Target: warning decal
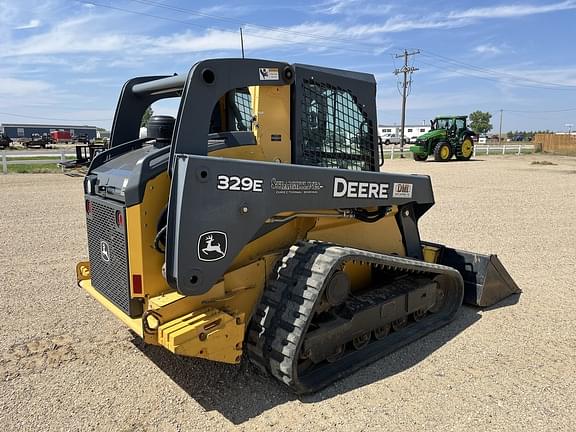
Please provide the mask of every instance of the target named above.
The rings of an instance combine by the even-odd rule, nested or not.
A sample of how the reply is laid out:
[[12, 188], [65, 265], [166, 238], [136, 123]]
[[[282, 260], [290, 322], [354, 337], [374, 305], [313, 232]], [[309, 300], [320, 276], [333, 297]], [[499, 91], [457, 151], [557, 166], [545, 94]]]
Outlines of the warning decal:
[[278, 68], [259, 68], [259, 77], [261, 81], [270, 80], [278, 80], [279, 78], [279, 73]]

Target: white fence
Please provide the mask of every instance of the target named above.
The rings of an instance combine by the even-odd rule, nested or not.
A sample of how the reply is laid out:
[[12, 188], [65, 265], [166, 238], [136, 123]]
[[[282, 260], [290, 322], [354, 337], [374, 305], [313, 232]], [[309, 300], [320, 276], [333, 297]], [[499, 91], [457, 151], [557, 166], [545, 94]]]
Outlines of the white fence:
[[22, 155], [15, 153], [9, 153], [5, 150], [4, 150], [1, 157], [2, 163], [2, 172], [7, 175], [8, 171], [8, 165], [40, 164], [56, 164], [65, 162], [68, 157], [75, 157], [74, 153], [67, 153], [64, 149], [59, 153], [29, 153]]
[[[63, 150], [59, 154], [51, 153], [41, 154], [43, 153], [33, 154], [19, 155], [15, 153], [8, 154], [5, 149], [2, 153], [2, 173], [8, 174], [8, 165], [61, 163], [66, 161], [68, 157], [76, 156]], [[493, 154], [511, 154], [534, 153], [534, 144], [508, 144], [504, 143], [500, 145], [496, 144], [475, 145], [473, 156], [477, 156]], [[409, 145], [405, 145], [404, 151], [402, 153], [400, 145], [390, 145], [388, 146], [383, 146], [384, 157], [390, 159], [400, 158], [402, 154], [406, 157], [411, 157], [411, 153], [409, 150]], [[36, 159], [38, 158], [47, 158], [45, 159]]]
[[[524, 153], [534, 153], [534, 144], [523, 144], [521, 143], [517, 144], [503, 143], [501, 144], [488, 144], [474, 145], [473, 157], [492, 154], [513, 154], [520, 155]], [[402, 154], [406, 157], [412, 157], [411, 153], [409, 150], [409, 145], [404, 145], [404, 150], [402, 153], [400, 145], [396, 145], [392, 146], [383, 146], [384, 157], [390, 159], [400, 158]]]

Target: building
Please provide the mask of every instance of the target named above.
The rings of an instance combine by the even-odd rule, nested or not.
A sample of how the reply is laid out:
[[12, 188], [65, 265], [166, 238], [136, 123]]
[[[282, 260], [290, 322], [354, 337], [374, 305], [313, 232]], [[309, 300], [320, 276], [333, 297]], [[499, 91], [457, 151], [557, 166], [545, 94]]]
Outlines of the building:
[[90, 140], [97, 138], [97, 128], [93, 126], [50, 125], [30, 124], [12, 124], [4, 123], [0, 125], [0, 133], [4, 133], [12, 139], [25, 138], [31, 138], [33, 133], [41, 135], [45, 134], [49, 135], [52, 131], [64, 131], [69, 132], [72, 138], [84, 135]]
[[[427, 132], [431, 129], [430, 125], [422, 124], [418, 125], [405, 125], [404, 131], [404, 135], [406, 140], [413, 141], [419, 136]], [[385, 135], [392, 135], [396, 137], [400, 136], [400, 125], [378, 125], [378, 132], [381, 137]]]

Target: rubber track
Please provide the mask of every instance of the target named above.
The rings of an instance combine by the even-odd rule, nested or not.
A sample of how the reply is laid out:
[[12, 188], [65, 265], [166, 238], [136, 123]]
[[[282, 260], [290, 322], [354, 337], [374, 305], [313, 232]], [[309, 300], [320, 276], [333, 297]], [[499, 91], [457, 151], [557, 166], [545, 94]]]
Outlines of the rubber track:
[[296, 375], [300, 347], [318, 299], [332, 272], [340, 268], [344, 262], [354, 260], [370, 263], [383, 268], [417, 274], [450, 274], [459, 279], [463, 291], [463, 284], [460, 274], [450, 267], [399, 257], [374, 253], [366, 251], [319, 242], [302, 242], [292, 246], [283, 258], [274, 278], [270, 281], [252, 318], [247, 337], [246, 346], [249, 359], [262, 370], [270, 374], [298, 393], [309, 393], [327, 385], [358, 368], [352, 368], [348, 371], [343, 371], [332, 379], [324, 379], [321, 384], [313, 386], [303, 384]]

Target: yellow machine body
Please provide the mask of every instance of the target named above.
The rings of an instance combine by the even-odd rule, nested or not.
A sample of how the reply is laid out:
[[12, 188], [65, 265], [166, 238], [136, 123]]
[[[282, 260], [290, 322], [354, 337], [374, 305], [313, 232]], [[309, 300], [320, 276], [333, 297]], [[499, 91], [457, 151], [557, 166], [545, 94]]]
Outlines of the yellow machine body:
[[[223, 280], [213, 286], [211, 290], [201, 296], [184, 296], [171, 290], [162, 274], [163, 255], [152, 246], [157, 229], [156, 223], [168, 201], [170, 177], [165, 171], [147, 183], [142, 203], [126, 208], [127, 249], [129, 261], [131, 292], [133, 298], [141, 298], [144, 303], [144, 315], [139, 318], [131, 318], [93, 288], [88, 275], [79, 276], [79, 285], [144, 339], [146, 343], [160, 345], [177, 354], [230, 363], [239, 363], [246, 326], [263, 291], [265, 284], [277, 261], [289, 246], [302, 239], [328, 241], [375, 252], [405, 255], [402, 239], [395, 217], [397, 209], [376, 223], [367, 224], [351, 219], [333, 218], [330, 212], [314, 212], [312, 217], [299, 217], [247, 244], [236, 258]], [[209, 154], [214, 157], [268, 161], [279, 163], [290, 163], [291, 148], [290, 131], [290, 86], [273, 87], [249, 87], [255, 118], [252, 128], [258, 145], [217, 150]], [[370, 269], [349, 265], [345, 269], [356, 288], [370, 282]], [[141, 289], [134, 290], [134, 276], [140, 277]], [[272, 135], [282, 137], [280, 142], [270, 140]], [[88, 263], [80, 263], [80, 268], [89, 269]], [[326, 218], [317, 215], [326, 213]]]
[[[197, 63], [187, 76], [138, 77], [128, 81], [123, 88], [114, 121], [110, 149], [95, 156], [84, 180], [89, 261], [76, 265], [78, 284], [144, 341], [179, 355], [233, 364], [239, 363], [245, 351], [249, 360], [298, 393], [313, 392], [452, 321], [463, 302], [484, 307], [520, 291], [497, 257], [473, 253], [421, 241], [417, 221], [435, 202], [429, 176], [379, 172], [375, 78], [369, 74], [310, 66], [249, 59], [216, 59]], [[154, 116], [148, 122], [148, 136], [136, 139], [142, 112], [159, 99], [181, 97], [178, 117]]]

